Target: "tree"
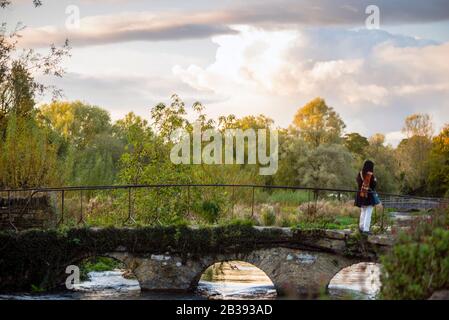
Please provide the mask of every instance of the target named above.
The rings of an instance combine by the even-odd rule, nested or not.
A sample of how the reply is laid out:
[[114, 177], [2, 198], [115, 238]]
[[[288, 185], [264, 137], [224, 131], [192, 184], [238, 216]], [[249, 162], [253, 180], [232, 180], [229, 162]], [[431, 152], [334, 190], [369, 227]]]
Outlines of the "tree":
[[[272, 119], [261, 114], [256, 116], [245, 116], [241, 118], [238, 118], [234, 115], [225, 116], [219, 117], [218, 126], [219, 130], [222, 131], [229, 129], [239, 129], [243, 131], [252, 130], [256, 133], [253, 147], [257, 146], [259, 142], [259, 137], [257, 133], [259, 129], [264, 130], [272, 130], [274, 122]], [[231, 166], [230, 165], [222, 166], [222, 170], [226, 170], [229, 172], [236, 172], [236, 177], [229, 179], [236, 181], [255, 183], [261, 182], [267, 184], [273, 184], [273, 176], [266, 176], [262, 177], [259, 175], [260, 163], [255, 164], [247, 164], [237, 165], [231, 170], [227, 170]], [[250, 138], [244, 140], [244, 158], [248, 159], [249, 152], [248, 151]], [[271, 153], [269, 137], [267, 134], [266, 146], [267, 145], [267, 154]], [[234, 156], [236, 156], [236, 145], [234, 145]], [[204, 170], [211, 170], [204, 166]]]
[[[366, 149], [366, 158], [372, 160], [375, 164], [374, 172], [378, 181], [377, 190], [381, 192], [388, 192], [392, 193], [397, 192], [399, 188], [397, 178], [398, 166], [395, 157], [395, 150], [389, 145], [385, 147], [385, 136], [378, 133], [369, 138], [369, 145]], [[361, 159], [362, 161], [358, 164], [358, 168], [361, 168], [365, 159]]]
[[96, 106], [85, 104], [79, 101], [73, 102], [54, 102], [47, 105], [43, 105], [40, 109], [40, 117], [41, 121], [50, 127], [60, 138], [61, 142], [58, 154], [61, 162], [65, 163], [66, 183], [72, 185], [97, 185], [110, 184], [115, 182], [118, 169], [118, 163], [124, 147], [124, 143], [119, 136], [117, 136], [113, 130], [109, 114], [107, 111]]
[[[123, 184], [150, 184], [191, 183], [192, 176], [191, 171], [191, 166], [173, 164], [169, 157], [172, 145], [165, 135], [174, 127], [159, 127], [160, 121], [158, 127], [163, 128], [164, 136], [155, 133], [145, 120], [131, 113], [117, 122], [113, 129], [125, 140], [125, 150], [120, 158], [119, 182]], [[135, 194], [133, 207], [137, 212], [141, 211], [144, 218], [144, 222], [150, 224], [156, 224], [173, 223], [184, 216], [186, 203], [181, 194], [184, 189], [178, 188], [152, 188], [143, 192]]]
[[233, 115], [219, 117], [219, 127], [222, 129], [243, 129], [241, 130], [252, 129], [254, 130], [271, 128], [274, 123], [273, 119], [261, 114], [257, 116], [246, 116], [239, 119]]
[[403, 192], [424, 195], [426, 188], [427, 180], [429, 172], [429, 165], [428, 161], [432, 145], [431, 139], [433, 130], [433, 125], [428, 115], [422, 114], [415, 114], [406, 118], [402, 132], [408, 137], [402, 140], [398, 146], [396, 154], [399, 165], [400, 174]]
[[74, 102], [55, 102], [41, 106], [40, 110], [43, 116], [51, 127], [62, 136], [73, 144], [78, 149], [82, 149], [89, 145], [95, 138], [99, 134], [112, 131], [112, 126], [110, 116], [108, 112], [102, 108], [83, 103], [79, 101]]
[[22, 188], [60, 185], [61, 181], [58, 171], [57, 156], [56, 146], [49, 141], [49, 129], [44, 127], [40, 127], [36, 121], [32, 118], [22, 118], [12, 114], [8, 119], [5, 139], [0, 144], [0, 187], [7, 188]]
[[[35, 109], [35, 97], [52, 89], [54, 96], [61, 92], [36, 80], [38, 75], [52, 75], [60, 77], [65, 72], [60, 66], [61, 61], [69, 52], [68, 40], [59, 48], [51, 44], [49, 53], [44, 55], [31, 49], [19, 50], [17, 46], [20, 36], [18, 27], [11, 33], [7, 33], [7, 24], [3, 22], [0, 29], [0, 186], [7, 187], [30, 187], [50, 185], [57, 185], [61, 183], [61, 177], [58, 173], [57, 153], [58, 145], [54, 143], [54, 136], [50, 128], [44, 123], [37, 121], [37, 113]], [[12, 1], [3, 0], [0, 3], [0, 8], [5, 9]], [[39, 0], [32, 1], [36, 7], [42, 5]]]
[[117, 179], [118, 170], [120, 158], [124, 150], [124, 146], [122, 142], [109, 132], [96, 135], [90, 143], [84, 148], [80, 150], [72, 148], [69, 156], [62, 159], [68, 170], [70, 167], [72, 163], [72, 170], [67, 182], [70, 185], [109, 185], [115, 183]]
[[[46, 85], [36, 79], [41, 75], [52, 75], [60, 78], [64, 74], [64, 70], [61, 66], [61, 62], [63, 58], [69, 55], [70, 48], [67, 39], [61, 47], [57, 47], [51, 43], [49, 53], [45, 55], [32, 49], [27, 49], [19, 50], [17, 46], [22, 28], [17, 27], [13, 32], [7, 34], [7, 24], [3, 22], [0, 28], [0, 129], [4, 135], [8, 115], [12, 113], [19, 112], [29, 113], [34, 106], [34, 96], [41, 95], [48, 91], [52, 91], [54, 97], [60, 96], [61, 92], [55, 87]], [[0, 4], [0, 11], [10, 5], [10, 1], [2, 1]], [[41, 6], [40, 1], [34, 1], [35, 6]], [[20, 104], [21, 110], [16, 110]]]
[[302, 181], [301, 185], [306, 186], [320, 188], [352, 188], [355, 182], [356, 170], [351, 164], [353, 163], [353, 158], [350, 152], [343, 146], [334, 144], [335, 145], [321, 145], [314, 149], [308, 149], [300, 159], [299, 159], [297, 168], [298, 175]]
[[276, 183], [283, 185], [299, 185], [303, 182], [301, 177], [298, 172], [300, 164], [299, 160], [301, 159], [308, 150], [308, 145], [298, 134], [294, 128], [290, 128], [290, 130], [281, 130], [279, 133], [279, 167], [275, 177]]
[[429, 158], [429, 167], [428, 190], [432, 196], [449, 196], [449, 124], [446, 124], [440, 133], [433, 139], [433, 143], [431, 152]]
[[369, 142], [367, 138], [363, 136], [358, 133], [349, 133], [344, 136], [344, 144], [349, 151], [355, 154], [363, 157], [365, 154], [365, 149], [369, 146]]
[[324, 100], [320, 98], [316, 98], [298, 110], [294, 118], [294, 125], [297, 127], [302, 138], [313, 146], [317, 147], [322, 144], [329, 143], [338, 143], [340, 140], [342, 132], [345, 127], [345, 125], [338, 113], [335, 112], [333, 108], [328, 106]]
[[279, 169], [275, 179], [278, 184], [306, 186], [320, 188], [353, 188], [355, 179], [356, 171], [353, 165], [354, 161], [352, 154], [342, 145], [334, 144], [325, 144], [321, 145], [316, 148], [304, 141], [298, 134], [293, 127], [288, 131], [281, 131], [280, 138], [280, 152]]
[[[0, 8], [5, 8], [10, 5], [12, 1], [10, 0], [0, 0]], [[42, 1], [40, 0], [33, 0], [29, 2], [32, 2], [35, 7], [41, 6], [42, 5]]]
[[22, 63], [15, 61], [12, 65], [10, 77], [9, 81], [4, 85], [2, 97], [2, 114], [6, 117], [8, 113], [13, 113], [22, 117], [29, 117], [35, 105], [34, 96], [35, 95], [33, 85], [34, 87], [33, 79], [28, 70], [24, 67]]
[[415, 114], [408, 116], [405, 120], [404, 126], [402, 131], [406, 136], [407, 138], [411, 138], [415, 136], [425, 137], [431, 140], [433, 133], [433, 124], [431, 118], [428, 114]]
[[370, 137], [368, 141], [369, 141], [369, 145], [379, 148], [383, 146], [384, 146], [385, 142], [385, 135], [380, 133], [375, 133]]
[[187, 112], [186, 111], [184, 102], [180, 99], [178, 95], [173, 94], [171, 98], [172, 101], [169, 106], [161, 102], [151, 109], [151, 116], [153, 120], [153, 125], [156, 132], [166, 139], [169, 139], [170, 135], [177, 129], [185, 127], [189, 123], [186, 119]]

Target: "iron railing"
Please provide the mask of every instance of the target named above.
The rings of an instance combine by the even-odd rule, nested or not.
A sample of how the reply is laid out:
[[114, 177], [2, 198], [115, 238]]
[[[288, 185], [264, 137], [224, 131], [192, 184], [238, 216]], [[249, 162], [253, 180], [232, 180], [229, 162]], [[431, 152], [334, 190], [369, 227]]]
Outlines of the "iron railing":
[[[11, 218], [13, 214], [22, 217], [32, 207], [33, 201], [40, 193], [45, 199], [49, 195], [56, 195], [52, 200], [59, 202], [59, 209], [56, 215], [56, 226], [65, 223], [67, 202], [67, 194], [79, 193], [79, 212], [76, 221], [77, 225], [85, 223], [84, 197], [93, 192], [115, 192], [122, 191], [126, 192], [126, 198], [122, 196], [122, 202], [126, 202], [127, 211], [122, 223], [136, 223], [133, 207], [135, 194], [143, 190], [156, 190], [156, 199], [161, 189], [178, 189], [187, 191], [187, 198], [185, 206], [186, 214], [190, 215], [192, 208], [192, 198], [191, 193], [193, 189], [202, 188], [231, 188], [232, 192], [229, 198], [232, 203], [232, 216], [234, 212], [234, 206], [238, 201], [235, 191], [239, 189], [241, 197], [243, 190], [250, 190], [250, 199], [251, 217], [255, 213], [255, 190], [269, 191], [278, 190], [307, 191], [307, 204], [318, 201], [323, 195], [338, 200], [349, 200], [348, 194], [354, 196], [359, 190], [331, 188], [324, 188], [293, 186], [261, 185], [253, 184], [135, 184], [130, 185], [85, 186], [51, 187], [42, 188], [10, 189], [0, 190], [0, 208], [0, 213], [7, 214], [11, 227], [17, 229]], [[385, 193], [377, 193], [383, 202], [383, 209], [388, 208], [400, 210], [407, 209], [429, 209], [449, 205], [449, 199], [423, 197]], [[23, 205], [18, 208], [14, 206], [14, 202], [20, 199]], [[381, 224], [383, 228], [384, 212], [382, 209]], [[72, 195], [70, 199], [72, 208], [74, 200]], [[5, 199], [1, 196], [6, 194]]]

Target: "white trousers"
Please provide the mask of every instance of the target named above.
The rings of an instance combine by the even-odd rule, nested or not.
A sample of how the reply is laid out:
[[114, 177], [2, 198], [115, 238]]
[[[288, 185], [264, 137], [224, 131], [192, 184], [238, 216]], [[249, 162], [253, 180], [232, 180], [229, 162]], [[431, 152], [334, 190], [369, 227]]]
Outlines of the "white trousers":
[[373, 206], [365, 206], [361, 207], [361, 214], [359, 222], [359, 229], [364, 232], [369, 232], [370, 228], [371, 220], [372, 213], [374, 208]]

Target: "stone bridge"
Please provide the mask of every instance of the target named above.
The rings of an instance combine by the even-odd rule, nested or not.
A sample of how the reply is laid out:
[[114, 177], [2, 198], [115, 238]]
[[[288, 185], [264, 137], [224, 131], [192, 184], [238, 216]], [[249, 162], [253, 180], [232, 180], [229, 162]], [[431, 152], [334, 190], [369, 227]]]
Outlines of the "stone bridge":
[[121, 261], [133, 272], [140, 284], [142, 290], [162, 290], [187, 291], [195, 289], [202, 274], [207, 268], [217, 262], [235, 260], [248, 262], [262, 270], [271, 279], [279, 294], [296, 295], [315, 295], [325, 289], [334, 275], [344, 268], [360, 262], [376, 262], [380, 255], [391, 247], [392, 239], [385, 236], [372, 236], [366, 237], [343, 231], [319, 230], [295, 230], [287, 228], [267, 228], [238, 225], [212, 228], [167, 227], [156, 228], [84, 229], [73, 229], [63, 233], [52, 231], [30, 231], [0, 234], [0, 290], [29, 290], [32, 284], [45, 288], [53, 288], [64, 283], [66, 277], [65, 268], [69, 265], [76, 265], [86, 258], [96, 256], [109, 256]]

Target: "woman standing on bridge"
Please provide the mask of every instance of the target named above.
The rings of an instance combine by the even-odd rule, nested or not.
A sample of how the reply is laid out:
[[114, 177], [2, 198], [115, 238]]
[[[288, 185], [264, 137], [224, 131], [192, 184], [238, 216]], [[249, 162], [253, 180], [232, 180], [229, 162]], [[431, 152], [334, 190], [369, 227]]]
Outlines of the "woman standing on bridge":
[[361, 208], [361, 213], [359, 223], [359, 228], [360, 232], [369, 234], [370, 230], [371, 218], [374, 207], [377, 204], [375, 198], [374, 192], [377, 184], [377, 180], [374, 174], [374, 164], [371, 160], [366, 160], [364, 164], [362, 169], [356, 178], [358, 186], [358, 190], [355, 201], [355, 205]]

